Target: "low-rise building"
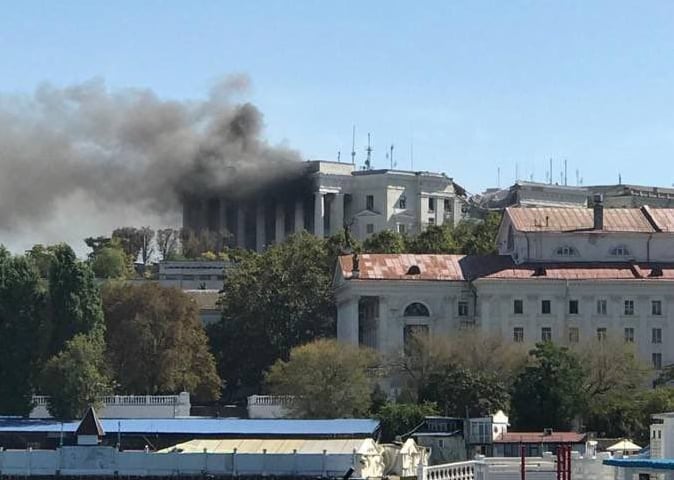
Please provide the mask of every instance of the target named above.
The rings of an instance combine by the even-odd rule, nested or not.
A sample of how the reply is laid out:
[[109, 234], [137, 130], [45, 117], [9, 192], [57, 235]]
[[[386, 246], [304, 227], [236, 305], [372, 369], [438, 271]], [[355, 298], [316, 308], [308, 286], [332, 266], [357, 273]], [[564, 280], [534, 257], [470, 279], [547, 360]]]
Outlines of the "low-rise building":
[[568, 446], [574, 451], [584, 455], [587, 435], [582, 433], [570, 432], [553, 432], [550, 428], [542, 432], [506, 432], [502, 433], [495, 438], [494, 442], [493, 457], [520, 457], [523, 452], [526, 457], [537, 457], [543, 455], [544, 452], [555, 452], [559, 446]]

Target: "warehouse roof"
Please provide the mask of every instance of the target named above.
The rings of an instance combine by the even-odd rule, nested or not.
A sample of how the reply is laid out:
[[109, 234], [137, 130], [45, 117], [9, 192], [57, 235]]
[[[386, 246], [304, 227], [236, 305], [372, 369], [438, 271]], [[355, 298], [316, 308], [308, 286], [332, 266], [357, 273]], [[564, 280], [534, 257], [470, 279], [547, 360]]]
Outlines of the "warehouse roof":
[[194, 440], [185, 442], [163, 450], [160, 452], [171, 452], [176, 451], [184, 453], [200, 453], [206, 451], [210, 453], [230, 453], [234, 451], [243, 454], [261, 453], [265, 452], [269, 454], [291, 454], [295, 452], [299, 454], [320, 454], [324, 452], [342, 454], [351, 454], [355, 451], [359, 453], [365, 453], [377, 448], [374, 441], [368, 438], [322, 439], [264, 439], [256, 438], [242, 439], [221, 439]]
[[[341, 419], [319, 420], [271, 419], [231, 419], [209, 418], [177, 418], [175, 419], [101, 419], [102, 428], [109, 434], [146, 434], [224, 436], [241, 437], [367, 437], [374, 435], [379, 426], [379, 421], [370, 419]], [[54, 420], [8, 419], [0, 419], [0, 433], [57, 433], [61, 431], [68, 433], [75, 432], [79, 425], [78, 421], [62, 423]]]

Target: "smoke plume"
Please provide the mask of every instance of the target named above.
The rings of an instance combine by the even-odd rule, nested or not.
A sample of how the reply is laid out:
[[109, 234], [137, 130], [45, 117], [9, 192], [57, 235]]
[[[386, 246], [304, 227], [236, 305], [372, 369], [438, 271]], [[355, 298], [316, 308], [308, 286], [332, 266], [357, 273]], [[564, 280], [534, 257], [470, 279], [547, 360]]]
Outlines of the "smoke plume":
[[[82, 240], [71, 236], [109, 233], [114, 227], [125, 224], [177, 223], [181, 199], [187, 196], [217, 194], [238, 197], [250, 195], [259, 189], [301, 177], [302, 166], [298, 152], [270, 145], [261, 138], [263, 119], [257, 108], [249, 103], [233, 103], [232, 97], [246, 88], [247, 80], [240, 76], [220, 82], [203, 101], [177, 101], [162, 99], [146, 88], [112, 91], [99, 79], [63, 88], [43, 84], [31, 95], [0, 95], [0, 242], [26, 247], [40, 241]], [[33, 238], [17, 239], [32, 234]]]

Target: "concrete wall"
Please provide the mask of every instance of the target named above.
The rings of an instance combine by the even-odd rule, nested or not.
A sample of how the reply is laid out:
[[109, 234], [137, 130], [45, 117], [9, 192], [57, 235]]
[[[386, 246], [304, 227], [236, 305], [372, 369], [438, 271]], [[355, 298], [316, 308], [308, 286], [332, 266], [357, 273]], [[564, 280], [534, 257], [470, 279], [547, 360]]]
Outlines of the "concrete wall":
[[[190, 395], [186, 391], [178, 395], [152, 396], [137, 395], [119, 396], [107, 396], [102, 399], [103, 406], [96, 411], [100, 418], [166, 418], [189, 417], [191, 408]], [[34, 396], [33, 400], [36, 405], [30, 414], [30, 418], [42, 419], [53, 418], [47, 409], [48, 397], [42, 396]]]

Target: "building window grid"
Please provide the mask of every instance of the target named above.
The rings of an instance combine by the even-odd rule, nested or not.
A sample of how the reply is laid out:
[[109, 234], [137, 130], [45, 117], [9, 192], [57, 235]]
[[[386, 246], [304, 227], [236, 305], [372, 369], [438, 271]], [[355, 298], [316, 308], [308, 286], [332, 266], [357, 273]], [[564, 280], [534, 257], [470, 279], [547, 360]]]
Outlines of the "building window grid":
[[653, 328], [652, 331], [652, 343], [655, 344], [661, 344], [662, 342], [662, 329], [660, 328]]
[[404, 195], [400, 195], [402, 196], [399, 199], [399, 208], [402, 209], [406, 209], [406, 198]]
[[569, 300], [569, 314], [571, 315], [575, 315], [579, 314], [579, 301], [577, 300]]
[[367, 195], [366, 198], [366, 209], [372, 211], [374, 210], [374, 196], [372, 195]]
[[597, 315], [601, 315], [603, 316], [607, 315], [607, 300], [605, 299], [601, 299], [597, 300]]
[[651, 303], [651, 314], [654, 316], [661, 316], [662, 314], [662, 304], [661, 300], [652, 300]]
[[524, 340], [524, 331], [523, 327], [514, 327], [513, 332], [513, 341], [516, 343], [522, 343]]
[[513, 302], [513, 313], [517, 315], [520, 315], [524, 313], [523, 308], [523, 300], [521, 299], [515, 299]]
[[429, 197], [428, 200], [428, 211], [433, 212], [435, 211], [435, 198], [431, 197]]
[[551, 301], [549, 300], [542, 300], [541, 305], [541, 313], [544, 314], [551, 314]]
[[606, 328], [602, 327], [598, 328], [597, 327], [596, 333], [597, 331], [597, 340], [601, 342], [606, 340], [606, 335], [607, 331]]
[[653, 368], [656, 370], [661, 370], [662, 368], [662, 354], [657, 352], [652, 354], [652, 360]]
[[634, 300], [628, 299], [629, 300], [624, 300], [624, 315], [629, 316], [630, 316], [634, 315], [635, 309], [635, 305]]
[[551, 327], [542, 327], [541, 332], [541, 341], [546, 342], [551, 342], [552, 340], [552, 331]]
[[459, 301], [458, 304], [458, 316], [464, 317], [468, 316], [469, 312], [469, 306], [467, 301]]
[[625, 327], [624, 330], [624, 339], [626, 343], [634, 343], [635, 334], [634, 332], [634, 328], [632, 327]]
[[578, 343], [579, 341], [579, 328], [577, 327], [569, 327], [568, 333], [569, 339], [569, 343]]

